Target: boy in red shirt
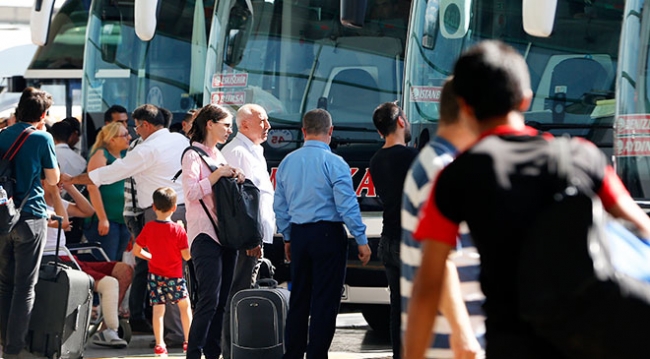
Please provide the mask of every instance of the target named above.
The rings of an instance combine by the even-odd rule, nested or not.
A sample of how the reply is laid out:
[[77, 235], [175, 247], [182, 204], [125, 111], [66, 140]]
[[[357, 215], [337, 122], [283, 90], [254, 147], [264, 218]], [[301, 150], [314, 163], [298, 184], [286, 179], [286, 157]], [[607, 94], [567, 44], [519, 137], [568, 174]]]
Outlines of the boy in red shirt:
[[153, 326], [156, 343], [154, 350], [155, 356], [167, 356], [166, 345], [163, 338], [163, 320], [165, 312], [165, 303], [170, 302], [179, 305], [182, 325], [185, 339], [183, 347], [185, 353], [192, 316], [186, 283], [183, 277], [183, 259], [187, 260], [191, 258], [186, 231], [182, 225], [172, 222], [171, 217], [176, 209], [176, 193], [172, 188], [163, 187], [156, 190], [153, 194], [153, 209], [156, 214], [156, 220], [147, 223], [137, 238], [133, 251], [134, 255], [145, 260], [149, 261], [148, 288], [150, 295], [150, 301], [153, 308]]

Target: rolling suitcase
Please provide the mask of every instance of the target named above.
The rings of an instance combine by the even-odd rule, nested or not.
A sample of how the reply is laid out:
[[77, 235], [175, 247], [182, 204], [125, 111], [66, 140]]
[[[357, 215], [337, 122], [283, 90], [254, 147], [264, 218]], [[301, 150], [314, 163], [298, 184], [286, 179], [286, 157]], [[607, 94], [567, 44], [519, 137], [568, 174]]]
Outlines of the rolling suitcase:
[[289, 305], [289, 291], [283, 288], [277, 288], [277, 282], [272, 279], [263, 279], [258, 281], [253, 289], [246, 289], [238, 292], [233, 296], [231, 304], [231, 331], [232, 335], [231, 354], [232, 359], [267, 359], [282, 358], [284, 351], [284, 334], [286, 317]]
[[[60, 263], [56, 254], [54, 262], [42, 263], [39, 272], [39, 278], [35, 289], [36, 293], [29, 329], [27, 341], [28, 350], [36, 355], [51, 358], [60, 358], [71, 359], [83, 357], [92, 306], [94, 282], [92, 278], [82, 271], [74, 269]], [[62, 217], [52, 216], [58, 221], [59, 229], [57, 240], [56, 253], [59, 252]]]

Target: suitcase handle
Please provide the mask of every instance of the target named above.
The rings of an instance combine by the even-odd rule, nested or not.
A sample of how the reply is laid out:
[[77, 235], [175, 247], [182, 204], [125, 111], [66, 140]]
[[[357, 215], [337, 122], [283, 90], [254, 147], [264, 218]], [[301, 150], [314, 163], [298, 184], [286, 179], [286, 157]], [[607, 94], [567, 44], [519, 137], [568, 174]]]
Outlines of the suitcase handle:
[[255, 285], [254, 283], [254, 288], [258, 289], [261, 288], [277, 288], [278, 283], [275, 279], [269, 278], [264, 278], [256, 281]]
[[58, 229], [57, 236], [55, 257], [54, 264], [55, 269], [58, 266], [59, 262], [59, 256], [60, 244], [62, 228], [63, 217], [52, 213], [51, 218], [52, 220], [56, 220], [58, 225]]

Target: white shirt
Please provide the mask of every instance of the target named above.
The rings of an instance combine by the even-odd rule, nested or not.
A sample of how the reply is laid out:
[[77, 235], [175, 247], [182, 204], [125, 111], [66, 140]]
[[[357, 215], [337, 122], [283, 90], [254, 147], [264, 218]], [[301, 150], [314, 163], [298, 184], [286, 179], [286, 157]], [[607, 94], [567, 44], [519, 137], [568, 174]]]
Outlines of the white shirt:
[[260, 145], [256, 145], [246, 136], [238, 132], [234, 139], [224, 147], [221, 152], [226, 159], [229, 165], [240, 168], [246, 177], [251, 180], [260, 191], [260, 216], [262, 220], [264, 236], [262, 240], [266, 243], [273, 243], [273, 237], [276, 229], [275, 214], [273, 209], [274, 191], [267, 168], [267, 164], [264, 155], [264, 148]]
[[169, 187], [175, 190], [177, 195], [177, 204], [185, 204], [181, 177], [174, 182], [171, 180], [181, 167], [181, 157], [183, 152], [189, 145], [189, 140], [184, 136], [178, 133], [171, 133], [168, 129], [164, 128], [154, 132], [144, 141], [126, 154], [124, 158], [115, 160], [111, 165], [101, 167], [89, 172], [89, 177], [95, 185], [111, 184], [132, 176], [136, 181], [137, 199], [139, 208], [149, 208], [153, 202], [152, 195], [155, 190], [161, 187]]
[[58, 162], [62, 173], [66, 173], [72, 176], [76, 176], [86, 171], [87, 164], [86, 160], [80, 155], [70, 148], [68, 144], [65, 143], [55, 144], [55, 151]]
[[[48, 225], [46, 235], [46, 242], [44, 251], [43, 255], [54, 255], [56, 252], [56, 245], [58, 233], [58, 228], [50, 227]], [[66, 238], [65, 231], [62, 230], [61, 233], [59, 248], [66, 247]], [[55, 214], [55, 211], [53, 207], [49, 205], [46, 205], [48, 213], [48, 217], [51, 214]], [[62, 199], [62, 205], [67, 212], [70, 202]], [[69, 254], [63, 250], [59, 250], [59, 256], [66, 256]]]

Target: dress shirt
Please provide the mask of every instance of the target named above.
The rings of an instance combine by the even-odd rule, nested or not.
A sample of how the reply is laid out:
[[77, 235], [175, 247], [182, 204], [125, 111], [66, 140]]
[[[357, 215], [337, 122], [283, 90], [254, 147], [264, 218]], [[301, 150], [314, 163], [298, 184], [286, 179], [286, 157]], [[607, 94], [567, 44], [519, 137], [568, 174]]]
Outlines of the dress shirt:
[[68, 144], [65, 143], [55, 144], [55, 151], [58, 162], [62, 173], [66, 173], [72, 176], [76, 176], [86, 171], [87, 164], [86, 160], [80, 155], [70, 148]]
[[313, 223], [321, 221], [344, 222], [359, 245], [367, 244], [366, 227], [363, 223], [359, 206], [353, 187], [350, 167], [341, 157], [332, 153], [330, 148], [326, 143], [314, 140], [305, 142], [303, 147], [291, 153], [281, 162], [276, 175], [276, 187], [274, 203], [278, 231], [283, 234], [285, 241], [290, 241], [290, 227], [292, 223], [297, 224]]
[[190, 144], [186, 137], [177, 133], [170, 133], [167, 128], [163, 128], [153, 133], [121, 159], [117, 159], [110, 165], [98, 168], [88, 173], [93, 183], [98, 186], [113, 183], [131, 177], [135, 178], [138, 204], [141, 208], [149, 208], [153, 202], [152, 195], [155, 190], [161, 187], [169, 187], [175, 190], [177, 194], [177, 204], [185, 204], [181, 180], [171, 181], [181, 166], [180, 159], [184, 150]]
[[[201, 233], [205, 233], [218, 243], [220, 243], [211, 220], [207, 216], [205, 211], [199, 200], [202, 199], [207, 207], [214, 222], [217, 223], [216, 211], [212, 186], [209, 181], [208, 177], [212, 172], [204, 162], [196, 151], [187, 151], [183, 157], [182, 164], [183, 189], [186, 202], [185, 203], [188, 239], [191, 247], [192, 241]], [[227, 163], [225, 158], [216, 147], [209, 148], [198, 142], [193, 142], [192, 145], [202, 149], [209, 155], [212, 160], [211, 164], [217, 166]]]
[[260, 145], [256, 145], [247, 137], [241, 133], [237, 133], [234, 139], [225, 146], [221, 151], [228, 164], [241, 169], [246, 177], [251, 180], [256, 187], [260, 190], [260, 215], [262, 222], [264, 235], [262, 240], [266, 243], [273, 243], [273, 237], [275, 230], [275, 216], [273, 208], [274, 191], [268, 171], [263, 147]]

